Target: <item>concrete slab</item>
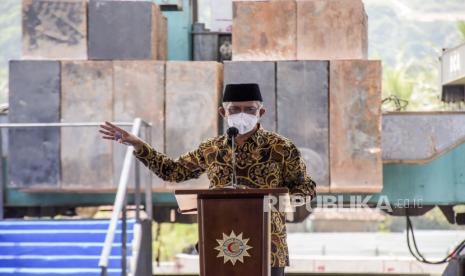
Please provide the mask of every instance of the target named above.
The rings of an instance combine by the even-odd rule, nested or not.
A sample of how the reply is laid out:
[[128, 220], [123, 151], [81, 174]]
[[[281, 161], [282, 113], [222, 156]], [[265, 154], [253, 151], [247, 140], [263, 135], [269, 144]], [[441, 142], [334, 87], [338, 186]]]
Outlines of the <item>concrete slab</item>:
[[[56, 61], [10, 61], [9, 72], [9, 110], [8, 114], [10, 123], [46, 123], [59, 122], [60, 112], [60, 64]], [[16, 187], [38, 189], [45, 188], [57, 188], [60, 180], [60, 128], [16, 128], [8, 130], [9, 154], [8, 158], [9, 187]]]
[[22, 0], [22, 57], [25, 59], [87, 59], [87, 0]]
[[296, 58], [297, 29], [296, 24], [297, 20], [296, 9], [296, 1], [289, 1], [275, 0], [273, 1], [233, 1], [232, 57], [233, 61], [248, 60], [262, 61], [283, 60], [295, 60]]
[[285, 61], [277, 63], [277, 98], [278, 132], [286, 137], [290, 138], [300, 150], [307, 166], [307, 172], [317, 184], [318, 187], [329, 186], [329, 109], [328, 105], [329, 99], [329, 63], [326, 61]]
[[89, 59], [157, 59], [157, 53], [153, 46], [156, 45], [157, 36], [154, 24], [157, 20], [153, 8], [153, 3], [149, 1], [119, 1], [97, 0], [90, 0], [89, 5]]
[[[160, 61], [146, 61], [113, 61], [114, 95], [113, 109], [114, 121], [125, 122], [132, 122], [134, 118], [139, 117], [152, 124], [151, 133], [152, 140], [148, 141], [143, 128], [140, 137], [151, 144], [157, 150], [164, 152], [164, 97], [165, 63]], [[127, 146], [119, 144], [115, 144], [113, 153], [114, 179], [118, 183]], [[144, 170], [142, 182], [149, 181], [148, 170]], [[131, 170], [130, 179], [134, 179], [134, 170]], [[124, 127], [126, 130], [130, 131], [132, 127]], [[132, 180], [130, 186], [133, 186], [134, 182]], [[152, 185], [154, 188], [158, 182]], [[154, 180], [158, 178], [153, 177]]]
[[[62, 85], [61, 114], [63, 122], [102, 122], [106, 120], [112, 120], [113, 114], [113, 70], [111, 61], [62, 61]], [[112, 159], [113, 145], [111, 141], [102, 139], [97, 127], [82, 127], [78, 128], [62, 128], [61, 136], [62, 189], [80, 189], [103, 190], [115, 188], [113, 177], [113, 163]]]
[[331, 192], [379, 192], [382, 188], [381, 132], [381, 62], [366, 60], [335, 60], [330, 62], [330, 177], [331, 181], [330, 188]]
[[366, 59], [368, 55], [368, 22], [367, 17], [362, 0], [297, 0], [297, 60], [320, 60], [343, 59]]
[[222, 84], [223, 68], [222, 64], [215, 62], [180, 62], [172, 61], [166, 64], [166, 153], [174, 158], [185, 152], [194, 149], [199, 143], [208, 138], [218, 135], [218, 108], [220, 99]]
[[[219, 121], [218, 106], [219, 106], [223, 80], [223, 66], [221, 63], [204, 61], [194, 62], [170, 61], [166, 63], [166, 152], [170, 157], [175, 158], [188, 151], [196, 149], [202, 141], [211, 137], [217, 136], [219, 132]], [[208, 187], [208, 182], [205, 173], [201, 179], [182, 183], [185, 185], [176, 184], [175, 188], [186, 187]]]

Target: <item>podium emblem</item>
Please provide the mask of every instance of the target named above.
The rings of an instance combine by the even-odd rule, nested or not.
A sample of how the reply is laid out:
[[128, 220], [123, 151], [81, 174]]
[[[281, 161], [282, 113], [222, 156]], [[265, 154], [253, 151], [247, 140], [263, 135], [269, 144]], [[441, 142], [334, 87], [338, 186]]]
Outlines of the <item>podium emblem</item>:
[[224, 257], [224, 263], [231, 262], [233, 267], [237, 261], [244, 262], [244, 258], [242, 257], [249, 256], [250, 258], [250, 254], [246, 251], [252, 248], [251, 246], [247, 245], [249, 239], [243, 239], [243, 233], [238, 234], [237, 237], [233, 230], [229, 236], [223, 233], [223, 238], [215, 240], [220, 244], [214, 249], [219, 251], [217, 257], [219, 258]]

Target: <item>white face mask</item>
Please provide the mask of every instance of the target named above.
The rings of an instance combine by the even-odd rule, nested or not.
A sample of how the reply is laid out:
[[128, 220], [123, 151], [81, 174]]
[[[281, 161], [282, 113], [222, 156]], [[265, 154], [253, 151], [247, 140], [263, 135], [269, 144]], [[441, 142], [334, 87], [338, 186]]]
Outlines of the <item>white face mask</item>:
[[241, 112], [241, 113], [230, 115], [227, 116], [227, 119], [229, 127], [235, 127], [239, 130], [239, 134], [243, 134], [248, 132], [252, 130], [254, 128], [258, 121], [258, 116], [245, 113]]

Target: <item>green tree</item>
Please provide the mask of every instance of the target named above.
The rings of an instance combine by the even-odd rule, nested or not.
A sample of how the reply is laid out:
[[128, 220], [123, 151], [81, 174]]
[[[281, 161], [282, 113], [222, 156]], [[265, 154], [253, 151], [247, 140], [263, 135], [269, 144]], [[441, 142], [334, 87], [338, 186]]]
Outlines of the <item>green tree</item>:
[[383, 65], [383, 111], [398, 111], [402, 110], [413, 111], [435, 111], [444, 109], [443, 103], [440, 100], [440, 87], [438, 83], [439, 76], [438, 61], [436, 57], [440, 55], [439, 50], [430, 45], [431, 49], [436, 54], [422, 58], [416, 58], [406, 59], [402, 51], [397, 56], [394, 67], [387, 65]]
[[457, 24], [457, 28], [461, 36], [463, 41], [465, 42], [465, 21], [458, 21]]
[[152, 244], [153, 248], [153, 257], [155, 261], [173, 261], [176, 255], [176, 254], [193, 249], [193, 247], [198, 240], [198, 229], [196, 224], [167, 223], [157, 224], [159, 223], [154, 223], [152, 227], [153, 232], [152, 236], [153, 240]]
[[414, 90], [414, 82], [408, 74], [409, 65], [401, 63], [402, 62], [398, 61], [396, 66], [392, 67], [384, 65], [383, 68], [383, 80], [382, 84], [383, 110], [388, 111], [398, 111], [403, 109], [407, 106], [410, 99]]

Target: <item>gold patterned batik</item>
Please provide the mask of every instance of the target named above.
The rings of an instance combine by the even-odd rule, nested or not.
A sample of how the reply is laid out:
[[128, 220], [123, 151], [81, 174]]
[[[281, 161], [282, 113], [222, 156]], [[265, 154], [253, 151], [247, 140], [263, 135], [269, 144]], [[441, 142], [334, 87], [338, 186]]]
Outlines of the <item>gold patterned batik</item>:
[[[306, 166], [297, 147], [288, 139], [273, 132], [265, 130], [259, 125], [258, 130], [251, 135], [242, 145], [236, 147], [236, 172], [238, 184], [250, 188], [264, 188], [287, 187], [292, 195], [297, 195], [315, 197], [315, 182], [306, 174]], [[210, 188], [227, 186], [231, 181], [232, 169], [231, 161], [232, 151], [226, 135], [222, 135], [207, 140], [201, 143], [198, 148], [182, 155], [176, 160], [171, 159], [164, 154], [158, 152], [146, 143], [137, 151], [133, 151], [133, 155], [154, 173], [166, 181], [179, 182], [193, 178], [198, 178], [202, 173], [206, 172], [210, 181]], [[289, 266], [289, 257], [286, 236], [285, 214], [278, 212], [271, 212], [271, 266], [276, 267]]]

